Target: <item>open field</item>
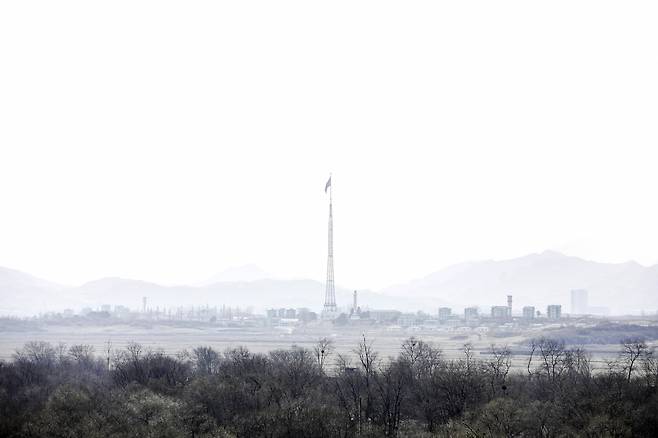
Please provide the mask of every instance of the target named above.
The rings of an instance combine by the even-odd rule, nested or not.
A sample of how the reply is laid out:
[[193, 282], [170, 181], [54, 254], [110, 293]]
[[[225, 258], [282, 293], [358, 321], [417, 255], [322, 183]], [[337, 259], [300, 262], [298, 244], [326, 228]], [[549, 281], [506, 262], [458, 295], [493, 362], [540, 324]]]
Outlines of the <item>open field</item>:
[[[29, 341], [45, 341], [55, 345], [62, 342], [68, 345], [89, 344], [94, 346], [96, 354], [104, 355], [109, 341], [114, 349], [121, 349], [131, 342], [137, 342], [149, 348], [162, 350], [171, 355], [200, 346], [210, 346], [219, 351], [242, 346], [254, 352], [265, 352], [294, 345], [311, 349], [319, 338], [327, 337], [333, 340], [336, 352], [354, 358], [354, 351], [364, 334], [382, 358], [397, 355], [404, 340], [413, 336], [440, 347], [445, 357], [452, 359], [461, 357], [463, 345], [468, 342], [472, 343], [477, 356], [484, 359], [491, 344], [510, 346], [515, 353], [512, 367], [522, 369], [527, 365], [527, 355], [523, 353], [523, 344], [527, 338], [541, 336], [544, 332], [536, 329], [506, 337], [472, 334], [460, 335], [432, 330], [422, 331], [388, 330], [370, 327], [356, 328], [343, 328], [316, 326], [281, 329], [273, 327], [230, 328], [204, 325], [194, 326], [177, 326], [158, 324], [144, 326], [121, 324], [99, 326], [91, 325], [59, 325], [28, 326], [20, 330], [3, 330], [0, 337], [0, 360], [10, 360], [14, 352]], [[616, 344], [583, 345], [592, 356], [594, 369], [605, 367], [609, 361], [615, 358], [620, 346]]]

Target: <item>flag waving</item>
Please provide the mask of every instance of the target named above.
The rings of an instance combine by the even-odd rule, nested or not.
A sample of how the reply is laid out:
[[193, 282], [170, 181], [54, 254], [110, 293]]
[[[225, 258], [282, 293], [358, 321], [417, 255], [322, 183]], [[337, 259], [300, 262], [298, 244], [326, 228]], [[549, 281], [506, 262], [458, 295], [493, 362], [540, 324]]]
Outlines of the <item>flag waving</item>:
[[327, 182], [325, 186], [325, 194], [330, 186], [331, 187], [331, 175]]

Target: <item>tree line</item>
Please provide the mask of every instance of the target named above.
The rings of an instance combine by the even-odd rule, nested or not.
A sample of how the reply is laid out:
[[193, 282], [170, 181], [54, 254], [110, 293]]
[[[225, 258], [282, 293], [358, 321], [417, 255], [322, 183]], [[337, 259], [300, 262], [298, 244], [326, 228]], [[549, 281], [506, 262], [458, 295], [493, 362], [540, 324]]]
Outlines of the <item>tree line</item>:
[[508, 347], [492, 345], [486, 358], [477, 358], [470, 344], [465, 344], [460, 358], [447, 360], [438, 347], [413, 337], [403, 342], [397, 357], [381, 358], [372, 341], [363, 337], [350, 356], [335, 353], [331, 340], [320, 339], [312, 349], [293, 347], [260, 354], [239, 347], [222, 352], [203, 346], [171, 356], [133, 342], [123, 349], [106, 348], [98, 353], [90, 345], [53, 345], [43, 342], [30, 342], [14, 354], [12, 361], [0, 362], [0, 436], [5, 437], [454, 437], [654, 437], [658, 429], [658, 355], [640, 339], [626, 339], [620, 347], [619, 356], [605, 370], [593, 371], [589, 354], [581, 348], [569, 348], [560, 340], [544, 338], [531, 340], [522, 370], [512, 370], [512, 353]]

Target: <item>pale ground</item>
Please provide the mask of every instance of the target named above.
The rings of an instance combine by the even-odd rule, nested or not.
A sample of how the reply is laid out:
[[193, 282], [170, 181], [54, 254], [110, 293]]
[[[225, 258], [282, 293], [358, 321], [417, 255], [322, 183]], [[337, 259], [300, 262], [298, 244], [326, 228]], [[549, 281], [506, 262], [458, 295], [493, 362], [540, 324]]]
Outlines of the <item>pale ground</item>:
[[[514, 349], [519, 349], [518, 343], [531, 336], [538, 336], [539, 332], [533, 331], [518, 336], [502, 338], [471, 334], [465, 339], [452, 339], [456, 334], [431, 331], [408, 332], [403, 330], [393, 331], [370, 328], [340, 328], [326, 327], [298, 328], [290, 333], [284, 329], [267, 327], [240, 329], [213, 327], [190, 328], [155, 325], [150, 328], [126, 325], [96, 326], [66, 326], [50, 325], [41, 330], [7, 331], [0, 333], [0, 359], [9, 361], [16, 349], [31, 341], [47, 341], [54, 345], [61, 342], [68, 345], [81, 344], [94, 345], [96, 354], [103, 356], [108, 340], [116, 350], [123, 348], [130, 342], [136, 342], [153, 349], [160, 349], [169, 354], [175, 354], [183, 350], [190, 350], [198, 346], [210, 346], [220, 351], [239, 346], [243, 346], [254, 352], [266, 352], [280, 348], [288, 348], [294, 345], [311, 349], [319, 338], [326, 336], [333, 340], [335, 347], [334, 359], [337, 352], [354, 357], [354, 351], [364, 334], [382, 358], [397, 355], [404, 340], [412, 335], [441, 348], [445, 357], [453, 359], [463, 356], [463, 343], [472, 342], [477, 358], [486, 358], [485, 352], [493, 342], [499, 346], [508, 345]], [[613, 359], [619, 349], [619, 345], [592, 345], [584, 347], [592, 354], [593, 366], [597, 368], [605, 366], [608, 360]], [[524, 369], [526, 365], [527, 355], [517, 354], [514, 359], [514, 368]]]

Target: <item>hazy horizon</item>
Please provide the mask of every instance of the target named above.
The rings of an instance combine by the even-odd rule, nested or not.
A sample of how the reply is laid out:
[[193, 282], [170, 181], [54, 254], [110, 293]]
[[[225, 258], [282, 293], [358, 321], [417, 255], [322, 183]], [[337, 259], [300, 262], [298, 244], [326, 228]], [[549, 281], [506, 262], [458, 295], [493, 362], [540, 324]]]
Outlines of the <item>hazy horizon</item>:
[[[507, 295], [514, 295], [515, 315], [526, 305], [543, 309], [552, 304], [559, 304], [570, 314], [570, 291], [583, 288], [589, 292], [589, 311], [598, 315], [653, 314], [658, 310], [658, 265], [646, 267], [634, 262], [615, 264], [600, 263], [547, 250], [510, 259], [469, 261], [438, 269], [400, 283], [392, 283], [383, 288], [358, 288], [360, 305], [367, 309], [394, 309], [406, 312], [423, 311], [433, 315], [439, 307], [450, 307], [457, 311], [470, 306], [486, 309], [503, 304]], [[24, 315], [68, 309], [97, 308], [105, 304], [142, 308], [141, 298], [146, 296], [153, 307], [174, 309], [187, 306], [225, 306], [251, 307], [261, 313], [270, 308], [290, 307], [320, 310], [324, 298], [325, 282], [321, 279], [284, 277], [265, 272], [254, 264], [230, 269], [197, 283], [168, 285], [137, 278], [107, 277], [96, 278], [82, 284], [53, 286], [0, 269], [0, 287], [6, 294], [0, 302], [0, 314]], [[356, 288], [338, 281], [336, 285], [336, 301], [340, 309], [349, 309], [352, 304], [352, 293]]]
[[[166, 283], [154, 281], [149, 279], [106, 275], [87, 279], [79, 283], [59, 283], [48, 278], [38, 276], [31, 272], [22, 270], [9, 266], [0, 266], [0, 267], [20, 272], [66, 287], [74, 287], [102, 279], [113, 278], [148, 282], [168, 287], [183, 286], [200, 287], [218, 282], [246, 282], [262, 280], [311, 280], [321, 282], [325, 281], [323, 277], [314, 278], [302, 276], [285, 276], [268, 270], [254, 263], [247, 263], [239, 265], [231, 265], [210, 275], [187, 283]], [[438, 267], [420, 276], [402, 280], [398, 283], [391, 283], [379, 288], [366, 287], [362, 289], [376, 292], [385, 288], [421, 279], [434, 273], [459, 265], [486, 262], [503, 262], [535, 255], [550, 253], [555, 253], [569, 257], [573, 257], [587, 262], [617, 264], [635, 263], [644, 268], [651, 268], [658, 265], [654, 264], [646, 265], [632, 259], [618, 262], [608, 262], [590, 259], [550, 249], [546, 250], [504, 258], [477, 259], [466, 260]], [[338, 286], [349, 288], [349, 285], [343, 285], [339, 281]]]

